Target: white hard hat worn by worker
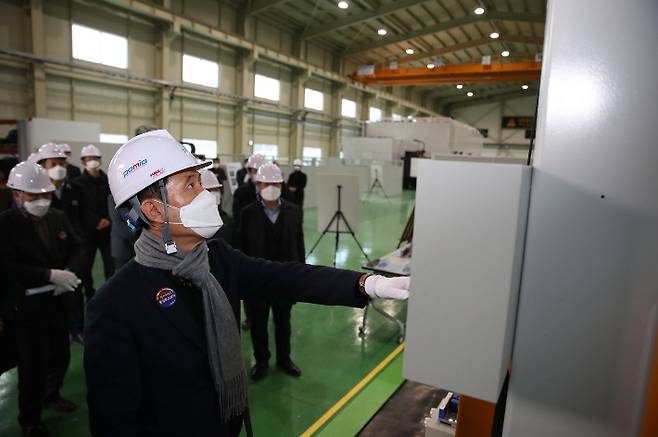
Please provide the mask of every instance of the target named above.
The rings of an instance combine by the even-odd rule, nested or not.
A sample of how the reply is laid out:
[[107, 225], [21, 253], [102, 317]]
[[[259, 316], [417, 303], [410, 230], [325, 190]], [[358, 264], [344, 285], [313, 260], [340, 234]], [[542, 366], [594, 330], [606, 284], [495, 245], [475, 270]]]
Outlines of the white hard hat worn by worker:
[[[66, 162], [67, 156], [62, 148], [56, 144], [51, 142], [41, 145], [37, 152], [39, 161], [37, 162], [45, 168], [50, 178], [56, 181], [60, 181], [66, 178], [67, 174]], [[46, 160], [55, 160], [55, 163], [47, 163]]]
[[[149, 221], [142, 211], [141, 204], [137, 196], [141, 191], [157, 183], [164, 211], [165, 220], [161, 229], [167, 254], [177, 253], [176, 246], [171, 237], [169, 229], [170, 224], [181, 225], [190, 229], [205, 238], [209, 238], [223, 225], [213, 197], [206, 189], [194, 198], [191, 203], [180, 208], [168, 205], [165, 178], [186, 170], [197, 170], [212, 165], [211, 161], [204, 162], [198, 159], [165, 130], [154, 130], [133, 137], [116, 152], [109, 165], [108, 176], [110, 188], [118, 209], [126, 203], [130, 204], [131, 209], [126, 218], [129, 226], [134, 229], [139, 226], [139, 219], [149, 225]], [[177, 223], [169, 221], [169, 208], [179, 209], [181, 222]]]
[[211, 170], [203, 169], [198, 172], [201, 174], [201, 183], [204, 189], [209, 190], [215, 198], [216, 204], [220, 206], [221, 200], [221, 193], [220, 189], [222, 186], [217, 177]]
[[274, 164], [267, 163], [260, 167], [255, 177], [255, 181], [261, 198], [267, 201], [277, 201], [281, 195], [281, 188], [283, 181], [283, 176], [279, 167]]
[[258, 170], [261, 166], [267, 162], [267, 161], [264, 155], [258, 154], [253, 154], [248, 159], [246, 167], [250, 169]]
[[101, 165], [101, 161], [102, 155], [100, 149], [93, 144], [89, 144], [81, 149], [80, 158], [83, 163], [88, 171], [94, 171], [98, 169]]
[[59, 148], [69, 157], [72, 152], [72, 150], [69, 144], [65, 143], [62, 143], [58, 144]]
[[[14, 166], [10, 172], [7, 185], [11, 189], [20, 193], [16, 203], [18, 207], [23, 209], [33, 216], [40, 217], [44, 216], [47, 212], [50, 206], [51, 202], [49, 194], [56, 190], [45, 170], [37, 164], [24, 161]], [[33, 200], [26, 200], [23, 193], [27, 193], [38, 196]], [[45, 194], [49, 195], [45, 197], [41, 197]]]
[[302, 167], [303, 163], [301, 159], [295, 159], [293, 163], [293, 167], [297, 169]]

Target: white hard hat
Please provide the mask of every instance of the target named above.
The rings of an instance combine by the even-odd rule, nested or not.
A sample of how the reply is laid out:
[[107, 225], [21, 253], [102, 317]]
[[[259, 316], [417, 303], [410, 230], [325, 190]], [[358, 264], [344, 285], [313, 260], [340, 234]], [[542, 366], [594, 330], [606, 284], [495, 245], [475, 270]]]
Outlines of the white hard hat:
[[58, 159], [62, 158], [66, 159], [67, 157], [64, 151], [60, 146], [54, 143], [50, 142], [43, 145], [39, 147], [38, 152], [39, 156], [39, 160], [52, 159]]
[[204, 169], [199, 172], [201, 176], [201, 184], [204, 189], [214, 189], [219, 188], [222, 186], [215, 174], [211, 170]]
[[37, 164], [41, 158], [38, 152], [33, 152], [32, 154], [31, 152], [26, 161], [26, 162], [31, 163], [33, 163]]
[[61, 143], [57, 145], [61, 148], [60, 149], [66, 153], [71, 153], [72, 151], [72, 150], [69, 144], [65, 143]]
[[259, 168], [257, 173], [255, 177], [255, 182], [274, 183], [283, 183], [283, 176], [281, 171], [278, 166], [274, 164], [266, 163]]
[[99, 148], [94, 145], [90, 144], [88, 145], [83, 147], [81, 150], [80, 158], [91, 157], [102, 157], [101, 152]]
[[260, 154], [254, 154], [249, 157], [246, 167], [249, 168], [258, 169], [264, 164], [267, 162], [266, 157]]
[[132, 138], [117, 151], [109, 164], [108, 175], [110, 189], [117, 207], [121, 205], [128, 200], [150, 185], [166, 177], [178, 172], [189, 169], [198, 169], [211, 165], [211, 161], [201, 161], [195, 157], [166, 130], [156, 130], [144, 133]]
[[300, 159], [295, 159], [293, 163], [294, 166], [302, 166], [302, 160]]
[[25, 161], [14, 166], [10, 172], [7, 185], [11, 189], [37, 194], [55, 191], [55, 187], [52, 183], [46, 171], [38, 164]]

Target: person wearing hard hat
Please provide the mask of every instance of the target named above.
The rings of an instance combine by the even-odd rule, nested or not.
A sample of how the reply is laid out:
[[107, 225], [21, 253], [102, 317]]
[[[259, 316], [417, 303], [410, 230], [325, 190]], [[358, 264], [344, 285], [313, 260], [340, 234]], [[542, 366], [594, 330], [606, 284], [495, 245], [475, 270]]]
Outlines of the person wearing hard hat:
[[291, 201], [297, 205], [301, 209], [303, 215], [304, 194], [304, 190], [307, 184], [307, 175], [302, 170], [302, 161], [299, 159], [295, 159], [293, 163], [293, 171], [288, 178], [288, 190], [290, 193]]
[[[252, 203], [243, 209], [239, 223], [240, 248], [246, 255], [279, 262], [296, 262], [303, 263], [305, 259], [305, 250], [301, 216], [301, 211], [296, 205], [281, 198], [283, 179], [282, 171], [275, 164], [264, 164], [259, 169], [254, 179], [259, 193], [257, 202]], [[290, 358], [291, 348], [290, 342], [291, 332], [290, 316], [293, 302], [287, 300], [263, 298], [252, 298], [245, 301], [251, 320], [251, 336], [254, 353], [255, 363], [251, 370], [251, 378], [256, 381], [262, 379], [266, 374], [269, 364], [270, 353], [268, 345], [268, 323], [270, 308], [274, 319], [276, 347], [276, 363], [278, 368], [289, 375], [296, 377], [301, 376], [301, 371]]]
[[57, 144], [65, 154], [67, 159], [67, 166], [66, 164], [68, 179], [73, 180], [82, 174], [79, 168], [70, 162], [71, 157], [72, 153], [72, 150], [69, 144], [64, 143]]
[[108, 210], [107, 200], [110, 193], [107, 175], [100, 169], [102, 156], [100, 149], [96, 145], [89, 144], [81, 149], [80, 158], [85, 170], [74, 182], [83, 194], [84, 213], [83, 232], [85, 239], [85, 251], [86, 267], [82, 278], [86, 299], [91, 298], [95, 291], [92, 272], [97, 250], [101, 255], [105, 280], [114, 274], [114, 262], [111, 255], [111, 245], [110, 241], [111, 223]]
[[219, 179], [211, 170], [200, 170], [201, 176], [201, 181], [202, 187], [211, 193], [214, 197], [223, 225], [212, 238], [222, 239], [230, 245], [233, 246], [234, 242], [233, 243], [235, 232], [233, 218], [221, 208], [221, 198], [222, 194], [221, 189], [222, 185], [219, 180]]
[[247, 384], [238, 325], [240, 299], [256, 297], [332, 305], [364, 307], [370, 297], [405, 299], [408, 295], [409, 278], [389, 279], [355, 272], [299, 263], [278, 263], [247, 256], [220, 240], [209, 240], [222, 225], [214, 196], [201, 186], [199, 170], [209, 164], [198, 160], [165, 130], [144, 133], [131, 139], [117, 151], [109, 166], [110, 189], [118, 206], [130, 205], [125, 219], [134, 227], [144, 227], [135, 245], [136, 256], [102, 286], [87, 305], [84, 359], [91, 433], [94, 437], [137, 436], [239, 436], [243, 421], [248, 424]]
[[239, 220], [239, 216], [242, 209], [249, 204], [256, 201], [256, 187], [253, 179], [257, 173], [259, 167], [267, 162], [265, 156], [259, 154], [250, 155], [246, 165], [247, 173], [246, 172], [244, 183], [236, 189], [233, 195], [233, 206], [232, 204], [233, 217], [235, 220]]
[[247, 158], [248, 159], [244, 159], [242, 163], [242, 167], [236, 172], [236, 178], [237, 186], [239, 187], [241, 186], [247, 181], [248, 177], [248, 171], [247, 166], [249, 159]]
[[19, 394], [19, 422], [26, 437], [48, 436], [48, 432], [41, 420], [42, 409], [46, 408], [61, 412], [69, 412], [76, 409], [76, 405], [60, 396], [60, 390], [69, 365], [70, 355], [66, 293], [74, 291], [80, 283], [78, 276], [82, 270], [81, 243], [64, 213], [50, 207], [52, 194], [56, 189], [45, 170], [37, 164], [21, 162], [11, 170], [7, 184], [12, 190], [15, 206], [0, 214], [0, 253], [15, 282], [18, 293], [11, 297], [13, 312], [12, 317], [16, 338]]

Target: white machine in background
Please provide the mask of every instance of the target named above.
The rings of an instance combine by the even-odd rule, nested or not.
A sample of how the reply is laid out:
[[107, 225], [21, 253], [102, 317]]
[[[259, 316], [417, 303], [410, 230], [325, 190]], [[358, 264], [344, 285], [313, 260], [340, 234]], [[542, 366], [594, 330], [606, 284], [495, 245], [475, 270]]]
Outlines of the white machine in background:
[[[85, 145], [90, 144], [99, 145], [101, 129], [99, 123], [39, 118], [18, 121], [18, 136], [19, 142], [18, 146], [19, 156], [21, 160], [26, 159], [29, 154], [34, 151], [41, 145], [48, 142], [65, 143], [72, 145], [72, 143]], [[72, 151], [73, 164], [79, 164], [75, 158], [79, 158], [79, 150]], [[108, 145], [100, 150], [104, 152], [112, 145]], [[117, 144], [117, 149], [121, 144]], [[110, 160], [114, 152], [111, 153]]]

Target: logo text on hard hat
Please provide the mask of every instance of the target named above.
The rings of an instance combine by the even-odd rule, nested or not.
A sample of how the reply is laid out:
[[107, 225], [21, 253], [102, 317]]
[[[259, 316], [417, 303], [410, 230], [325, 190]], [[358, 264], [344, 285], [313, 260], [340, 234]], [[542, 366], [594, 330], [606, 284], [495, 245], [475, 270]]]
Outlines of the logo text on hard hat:
[[160, 168], [151, 173], [150, 176], [152, 178], [156, 178], [161, 175], [164, 174], [165, 170], [164, 168]]
[[141, 159], [131, 166], [126, 169], [123, 173], [124, 178], [135, 171], [136, 170], [145, 165], [148, 163], [148, 159]]

